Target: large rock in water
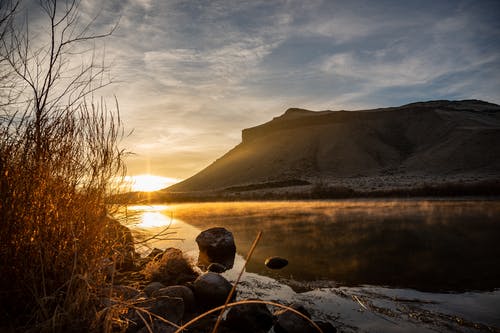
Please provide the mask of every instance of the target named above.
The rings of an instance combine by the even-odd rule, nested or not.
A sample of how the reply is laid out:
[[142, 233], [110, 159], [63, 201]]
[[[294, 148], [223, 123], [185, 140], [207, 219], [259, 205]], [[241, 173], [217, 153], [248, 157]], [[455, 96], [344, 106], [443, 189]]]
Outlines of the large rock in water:
[[226, 229], [221, 227], [217, 227], [215, 228], [211, 228], [204, 231], [199, 234], [196, 239], [199, 249], [198, 265], [206, 269], [211, 263], [217, 263], [223, 265], [227, 270], [233, 267], [236, 251], [234, 240], [232, 233]]
[[219, 274], [211, 272], [207, 272], [196, 279], [193, 284], [195, 297], [199, 305], [206, 308], [211, 308], [219, 306], [224, 304], [232, 288], [231, 283]]

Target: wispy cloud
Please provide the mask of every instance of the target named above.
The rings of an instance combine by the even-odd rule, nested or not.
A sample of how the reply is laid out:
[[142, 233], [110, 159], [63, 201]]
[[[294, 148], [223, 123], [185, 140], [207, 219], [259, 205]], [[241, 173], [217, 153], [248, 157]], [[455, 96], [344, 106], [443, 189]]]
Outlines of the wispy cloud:
[[500, 104], [500, 22], [497, 15], [500, 5], [497, 1], [360, 1], [346, 2], [322, 1], [251, 1], [115, 0], [109, 1], [87, 0], [82, 2], [82, 20], [101, 12], [96, 29], [109, 27], [121, 16], [119, 29], [106, 43], [107, 58], [113, 63], [112, 72], [118, 84], [103, 92], [118, 97], [123, 118], [128, 128], [136, 130], [123, 144], [136, 153], [129, 161], [130, 173], [143, 173], [150, 169], [165, 176], [184, 178], [207, 165], [240, 141], [240, 129], [267, 121], [292, 106], [316, 109], [343, 109], [388, 106], [424, 99], [482, 98]]

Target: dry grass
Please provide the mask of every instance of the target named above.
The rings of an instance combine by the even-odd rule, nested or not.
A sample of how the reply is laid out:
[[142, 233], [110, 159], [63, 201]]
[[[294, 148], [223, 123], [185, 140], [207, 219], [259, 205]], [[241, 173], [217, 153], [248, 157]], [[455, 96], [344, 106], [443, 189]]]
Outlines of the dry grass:
[[84, 332], [95, 318], [97, 290], [106, 284], [103, 260], [111, 256], [110, 249], [120, 248], [120, 239], [108, 237], [110, 227], [104, 200], [109, 194], [111, 181], [116, 174], [123, 171], [122, 152], [116, 148], [120, 135], [119, 120], [103, 107], [85, 105], [74, 111], [63, 110], [44, 119], [38, 139], [34, 139], [34, 120], [27, 115], [19, 117], [14, 116], [0, 123], [0, 264], [2, 271], [0, 278], [0, 311], [3, 315], [2, 321], [42, 330], [61, 331], [78, 328]]
[[[123, 133], [118, 111], [108, 111], [104, 102], [93, 100], [94, 92], [107, 84], [105, 63], [95, 56], [100, 53], [91, 44], [111, 33], [91, 35], [88, 31], [92, 21], [85, 28], [79, 20], [79, 1], [60, 1], [40, 0], [38, 9], [45, 15], [33, 35], [27, 13], [17, 0], [0, 0], [0, 269], [0, 325], [7, 323], [10, 327], [0, 327], [1, 331], [5, 330], [62, 332], [67, 331], [88, 331], [96, 317], [98, 291], [106, 284], [107, 258], [117, 258], [116, 252], [126, 247], [114, 222], [106, 217], [109, 209], [105, 204], [105, 198], [113, 192], [114, 179], [124, 171], [122, 160], [123, 152], [116, 148]], [[81, 66], [75, 66], [74, 60], [84, 59]]]
[[193, 270], [192, 265], [184, 255], [181, 250], [174, 248], [168, 248], [163, 252], [161, 256], [150, 261], [146, 266], [144, 270], [145, 275], [148, 280], [160, 282], [166, 285], [171, 285], [182, 284], [194, 280], [199, 275]]
[[[244, 300], [240, 301], [229, 303], [212, 309], [201, 314], [190, 321], [179, 327], [177, 329], [174, 333], [180, 333], [188, 331], [188, 327], [199, 321], [203, 318], [207, 316], [222, 310], [244, 304], [263, 304], [272, 306], [284, 309], [293, 313], [305, 320], [320, 333], [324, 333], [321, 329], [315, 322], [305, 315], [293, 308], [279, 303], [269, 301], [257, 300]], [[218, 332], [217, 331], [217, 327], [214, 327], [214, 333]]]

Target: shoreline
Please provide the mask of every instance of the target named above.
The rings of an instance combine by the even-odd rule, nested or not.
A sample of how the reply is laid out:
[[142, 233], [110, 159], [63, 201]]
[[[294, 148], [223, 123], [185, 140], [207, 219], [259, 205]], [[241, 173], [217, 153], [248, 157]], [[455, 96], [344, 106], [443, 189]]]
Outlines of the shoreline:
[[108, 203], [115, 204], [136, 204], [145, 203], [150, 204], [173, 203], [214, 202], [255, 201], [280, 201], [303, 200], [331, 200], [354, 199], [391, 199], [396, 198], [405, 199], [432, 198], [447, 199], [472, 197], [486, 200], [490, 199], [494, 200], [500, 198], [500, 178], [471, 183], [450, 183], [432, 184], [426, 183], [415, 186], [391, 187], [372, 190], [366, 190], [344, 186], [322, 185], [324, 184], [278, 187], [264, 187], [254, 190], [255, 185], [248, 185], [248, 191], [238, 186], [238, 190], [230, 189], [223, 189], [206, 191], [172, 192], [167, 189], [153, 192], [129, 192], [108, 197]]
[[[284, 281], [256, 273], [245, 271], [238, 286], [237, 300], [258, 299], [286, 304], [303, 304], [316, 322], [331, 322], [341, 332], [358, 332], [359, 330], [393, 332], [432, 332], [436, 331], [449, 332], [464, 330], [468, 332], [497, 331], [499, 323], [495, 316], [496, 305], [500, 305], [500, 288], [489, 291], [440, 292], [421, 291], [414, 289], [373, 285], [317, 287], [308, 290], [298, 291]], [[220, 274], [231, 283], [235, 283], [237, 276], [244, 264], [242, 255], [237, 255], [233, 268]], [[462, 305], [464, 296], [475, 304], [464, 309]], [[196, 258], [189, 258], [190, 262]]]

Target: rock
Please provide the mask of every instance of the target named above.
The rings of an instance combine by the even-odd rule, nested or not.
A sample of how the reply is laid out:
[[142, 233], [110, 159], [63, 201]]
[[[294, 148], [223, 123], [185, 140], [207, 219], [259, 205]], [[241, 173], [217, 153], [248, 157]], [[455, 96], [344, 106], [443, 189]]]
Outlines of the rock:
[[[310, 323], [303, 318], [296, 314], [286, 309], [282, 309], [275, 312], [275, 316], [278, 318], [274, 326], [275, 333], [317, 333], [317, 329]], [[306, 309], [302, 305], [292, 304], [290, 307], [298, 311], [303, 314], [310, 319], [310, 315]]]
[[319, 321], [315, 321], [315, 323], [319, 326], [323, 333], [337, 333], [337, 330], [331, 323], [327, 322]]
[[165, 288], [165, 285], [159, 282], [152, 282], [150, 283], [144, 287], [143, 291], [145, 292], [148, 297], [150, 297], [154, 294], [153, 293], [163, 288]]
[[224, 325], [232, 329], [237, 332], [248, 333], [263, 333], [268, 332], [273, 325], [273, 316], [265, 304], [242, 304], [230, 308], [225, 319]]
[[154, 248], [148, 255], [147, 257], [150, 258], [154, 258], [158, 255], [164, 252], [163, 251], [163, 250], [156, 248]]
[[160, 316], [170, 321], [175, 323], [179, 323], [183, 317], [185, 308], [183, 299], [179, 297], [160, 296], [155, 298], [153, 305], [150, 310], [151, 312]]
[[203, 274], [196, 279], [193, 284], [195, 297], [200, 306], [207, 308], [211, 308], [219, 306], [224, 304], [232, 288], [232, 284], [219, 274], [211, 272], [206, 272], [208, 273]]
[[218, 273], [222, 273], [226, 271], [227, 269], [224, 265], [217, 263], [211, 263], [208, 267], [208, 271]]
[[195, 304], [195, 299], [193, 291], [189, 288], [185, 286], [179, 285], [175, 285], [173, 286], [169, 286], [155, 291], [152, 295], [154, 297], [168, 296], [169, 297], [178, 297], [183, 299], [185, 311], [189, 312], [194, 310]]
[[[188, 330], [187, 330], [181, 333], [188, 333], [192, 332], [197, 333], [211, 333], [216, 322], [217, 321], [218, 313], [215, 313], [201, 318], [189, 326]], [[218, 333], [223, 333], [222, 327], [220, 327], [221, 329], [216, 332]]]
[[104, 229], [107, 237], [113, 246], [111, 251], [110, 256], [116, 258], [116, 269], [126, 271], [136, 270], [135, 261], [136, 253], [135, 251], [134, 240], [130, 229], [123, 225], [118, 221], [108, 216], [105, 216], [105, 227]]
[[268, 268], [273, 269], [281, 269], [288, 265], [288, 261], [287, 259], [275, 256], [276, 257], [270, 257], [265, 260], [265, 264]]
[[[140, 329], [146, 326], [145, 325], [143, 318], [147, 320], [150, 326], [155, 324], [154, 317], [147, 314], [149, 312], [162, 317], [165, 319], [175, 323], [179, 323], [184, 315], [184, 304], [182, 298], [160, 296], [160, 297], [153, 299], [144, 299], [134, 302], [134, 308], [130, 308], [125, 316], [128, 323], [126, 333], [144, 332]], [[166, 325], [166, 327], [158, 327], [158, 330], [152, 330], [155, 332], [171, 332], [165, 329], [170, 325]], [[160, 320], [158, 323], [163, 324]], [[141, 316], [138, 315], [139, 312]]]
[[150, 278], [153, 281], [161, 282], [166, 285], [172, 285], [183, 284], [196, 279], [198, 275], [193, 269], [189, 261], [184, 256], [181, 250], [174, 248], [169, 248], [164, 251], [162, 255], [153, 260], [146, 265], [145, 270], [146, 276]]
[[212, 263], [218, 263], [222, 265], [227, 269], [229, 269], [233, 267], [236, 250], [233, 236], [231, 232], [224, 228], [218, 227], [214, 228], [208, 229], [199, 234], [196, 239], [199, 249], [198, 265], [202, 267], [207, 267]]
[[184, 303], [182, 299], [177, 297], [160, 296], [152, 299], [148, 299], [135, 303], [136, 307], [144, 309], [144, 311], [139, 310], [135, 309], [133, 313], [135, 313], [131, 320], [135, 322], [139, 325], [139, 329], [144, 323], [137, 314], [138, 311], [144, 318], [148, 318], [146, 311], [153, 313], [165, 319], [175, 323], [179, 323], [184, 315]]

